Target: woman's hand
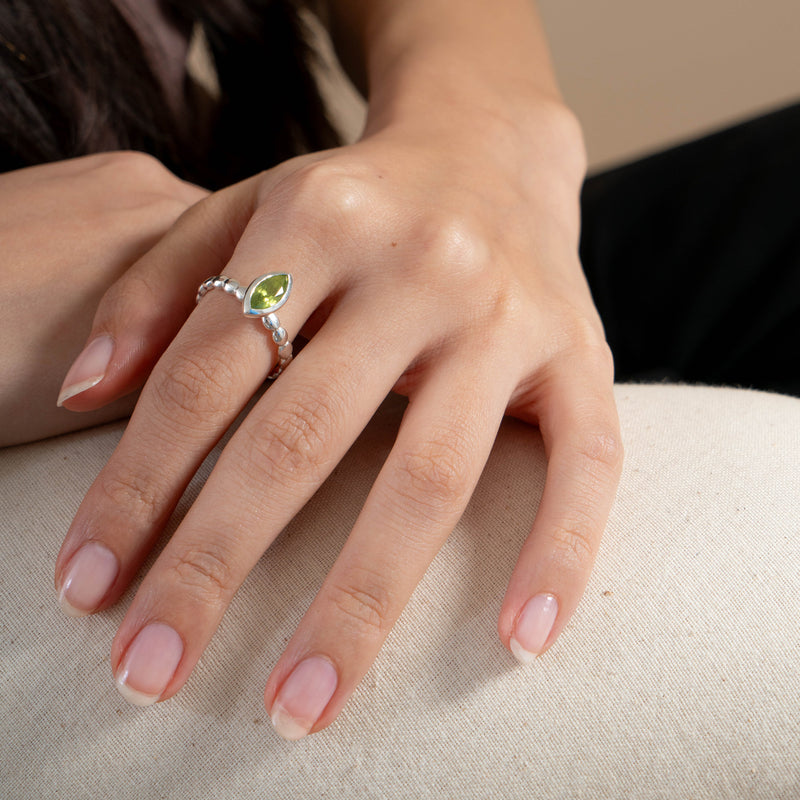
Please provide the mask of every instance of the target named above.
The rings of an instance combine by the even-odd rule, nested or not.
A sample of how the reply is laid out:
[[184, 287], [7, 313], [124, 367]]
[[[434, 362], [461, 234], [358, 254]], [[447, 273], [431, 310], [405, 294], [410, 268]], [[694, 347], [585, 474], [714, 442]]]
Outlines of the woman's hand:
[[0, 446], [20, 443], [113, 419], [131, 412], [133, 397], [88, 415], [75, 415], [56, 407], [55, 399], [66, 369], [89, 331], [90, 320], [105, 290], [157, 242], [189, 206], [208, 193], [176, 178], [154, 159], [141, 153], [115, 152], [27, 168], [0, 175], [0, 305], [3, 309], [0, 331], [4, 345], [0, 350]]
[[143, 704], [172, 697], [186, 681], [237, 589], [264, 551], [326, 478], [393, 387], [410, 399], [397, 439], [346, 544], [267, 683], [265, 701], [280, 734], [294, 739], [333, 721], [370, 665], [417, 583], [467, 505], [505, 412], [540, 426], [550, 460], [544, 497], [507, 591], [499, 621], [500, 638], [524, 661], [549, 648], [575, 609], [587, 581], [620, 474], [621, 448], [612, 388], [612, 360], [578, 260], [579, 192], [585, 166], [579, 127], [571, 114], [555, 101], [532, 97], [523, 120], [442, 103], [427, 116], [374, 117], [362, 142], [343, 149], [301, 157], [209, 197], [187, 210], [171, 231], [110, 289], [99, 308], [86, 352], [102, 341], [113, 343], [102, 380], [67, 400], [69, 409], [91, 410], [136, 388], [155, 362], [126, 433], [79, 508], [57, 562], [56, 583], [68, 612], [86, 614], [114, 604], [138, 571], [196, 469], [257, 389], [277, 360], [272, 337], [221, 291], [210, 292], [186, 320], [198, 283], [221, 272], [245, 285], [265, 272], [291, 272], [295, 287], [279, 318], [291, 336], [299, 332], [310, 341], [248, 414], [226, 447], [198, 499], [144, 579], [112, 644], [112, 667], [126, 697]]

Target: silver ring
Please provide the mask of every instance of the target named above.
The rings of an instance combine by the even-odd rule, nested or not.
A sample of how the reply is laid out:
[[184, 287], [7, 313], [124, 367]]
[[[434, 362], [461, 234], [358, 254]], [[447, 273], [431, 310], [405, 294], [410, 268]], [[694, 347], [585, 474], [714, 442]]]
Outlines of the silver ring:
[[275, 311], [286, 303], [292, 287], [292, 276], [288, 273], [270, 273], [257, 278], [245, 289], [236, 281], [225, 276], [216, 276], [206, 279], [197, 290], [196, 304], [212, 289], [221, 289], [243, 303], [243, 312], [245, 316], [260, 318], [265, 328], [271, 332], [273, 340], [278, 348], [278, 362], [267, 378], [276, 379], [292, 359], [293, 351], [286, 330], [281, 326]]

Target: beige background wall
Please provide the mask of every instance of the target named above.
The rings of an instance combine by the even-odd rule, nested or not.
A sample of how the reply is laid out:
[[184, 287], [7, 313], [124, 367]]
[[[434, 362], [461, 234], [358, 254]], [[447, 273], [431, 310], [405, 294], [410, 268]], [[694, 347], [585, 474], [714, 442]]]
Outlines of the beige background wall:
[[588, 0], [539, 0], [539, 5], [549, 36], [563, 93], [583, 121], [591, 163], [607, 164], [759, 111], [800, 99], [800, 0]]
[[[592, 167], [606, 165], [680, 140], [762, 110], [800, 99], [800, 0], [547, 0], [537, 2], [549, 35], [560, 83], [566, 98], [583, 122]], [[359, 129], [359, 104], [338, 85], [335, 91], [348, 133], [355, 137]]]

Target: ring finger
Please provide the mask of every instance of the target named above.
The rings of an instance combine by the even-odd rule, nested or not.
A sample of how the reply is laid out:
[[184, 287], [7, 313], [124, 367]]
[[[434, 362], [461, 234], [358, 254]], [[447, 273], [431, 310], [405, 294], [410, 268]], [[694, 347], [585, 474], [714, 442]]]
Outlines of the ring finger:
[[[327, 726], [336, 717], [369, 667], [427, 568], [464, 511], [488, 457], [511, 390], [510, 369], [475, 362], [473, 348], [464, 357], [441, 355], [435, 369], [413, 395], [395, 444], [340, 555], [268, 681], [264, 699], [277, 731], [287, 739], [296, 739]], [[475, 392], [482, 380], [489, 391]]]
[[[409, 351], [422, 344], [407, 340], [399, 349], [393, 336], [380, 336], [387, 312], [367, 303], [355, 310], [356, 298], [348, 298], [331, 316], [290, 367], [254, 407], [225, 448], [200, 495], [143, 582], [116, 637], [111, 658], [121, 690], [133, 702], [148, 703], [171, 696], [184, 683], [220, 621], [232, 597], [265, 549], [312, 495], [348, 449], [409, 362]], [[367, 330], [380, 332], [367, 339], [362, 333]], [[341, 342], [351, 342], [351, 348], [343, 352]]]

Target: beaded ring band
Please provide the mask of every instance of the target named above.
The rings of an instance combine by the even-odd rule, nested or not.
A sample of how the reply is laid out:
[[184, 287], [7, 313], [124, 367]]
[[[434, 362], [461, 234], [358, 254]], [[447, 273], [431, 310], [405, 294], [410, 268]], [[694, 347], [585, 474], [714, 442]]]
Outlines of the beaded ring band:
[[225, 276], [216, 276], [206, 279], [198, 289], [196, 300], [197, 304], [210, 290], [221, 289], [243, 303], [243, 315], [260, 318], [265, 328], [271, 332], [273, 340], [278, 347], [278, 362], [267, 378], [276, 379], [292, 359], [292, 345], [289, 341], [287, 331], [281, 326], [275, 311], [287, 301], [292, 285], [292, 275], [287, 273], [271, 273], [257, 278], [245, 289], [236, 281]]

